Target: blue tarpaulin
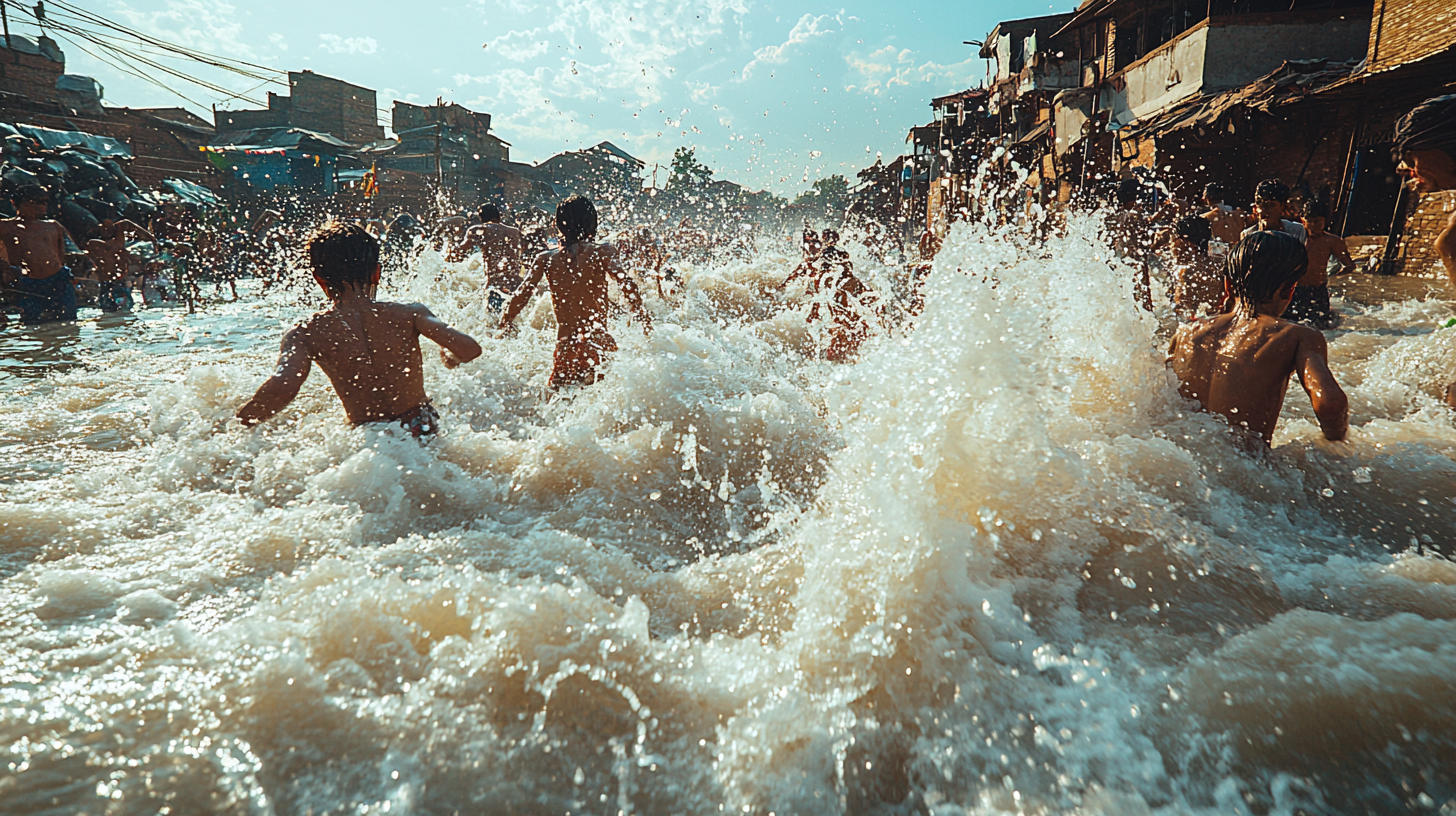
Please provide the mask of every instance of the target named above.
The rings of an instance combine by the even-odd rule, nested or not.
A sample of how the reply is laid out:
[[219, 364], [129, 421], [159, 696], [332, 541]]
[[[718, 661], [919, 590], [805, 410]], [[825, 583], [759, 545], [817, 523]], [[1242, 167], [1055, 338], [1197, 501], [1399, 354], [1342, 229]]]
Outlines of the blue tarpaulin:
[[82, 148], [90, 150], [102, 157], [131, 159], [133, 155], [131, 148], [125, 143], [112, 138], [74, 131], [64, 131], [24, 124], [14, 124], [18, 132], [39, 142], [47, 148], [55, 150], [67, 148]]

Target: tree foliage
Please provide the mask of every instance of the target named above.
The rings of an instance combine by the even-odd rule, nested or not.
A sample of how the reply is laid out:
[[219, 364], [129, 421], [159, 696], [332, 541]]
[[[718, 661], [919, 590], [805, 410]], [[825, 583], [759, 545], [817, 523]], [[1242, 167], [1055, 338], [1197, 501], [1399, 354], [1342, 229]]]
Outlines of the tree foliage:
[[680, 147], [675, 151], [671, 164], [667, 185], [668, 189], [699, 188], [709, 184], [714, 171], [695, 158], [695, 148]]
[[814, 181], [811, 190], [801, 193], [794, 201], [795, 206], [808, 206], [819, 207], [829, 212], [841, 211], [849, 204], [849, 183], [843, 175], [836, 174]]

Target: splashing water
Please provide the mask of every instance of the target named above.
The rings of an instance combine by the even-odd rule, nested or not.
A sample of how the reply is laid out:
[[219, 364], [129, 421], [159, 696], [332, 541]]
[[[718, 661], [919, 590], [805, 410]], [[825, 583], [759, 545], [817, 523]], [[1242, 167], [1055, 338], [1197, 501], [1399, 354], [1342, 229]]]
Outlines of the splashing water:
[[[676, 303], [650, 299], [658, 331], [616, 324], [621, 349], [602, 384], [550, 401], [545, 388], [553, 340], [549, 301], [533, 304], [517, 337], [486, 340], [482, 359], [449, 372], [427, 354], [427, 384], [447, 431], [426, 447], [391, 430], [348, 428], [324, 378], [316, 375], [286, 414], [254, 433], [219, 426], [267, 374], [281, 327], [305, 311], [282, 295], [205, 316], [144, 315], [49, 332], [40, 351], [7, 339], [12, 356], [66, 357], [48, 376], [5, 379], [0, 679], [0, 797], [6, 813], [937, 813], [1402, 813], [1456, 809], [1456, 566], [1420, 548], [1456, 546], [1456, 428], [1436, 395], [1456, 371], [1456, 331], [1435, 329], [1453, 312], [1445, 302], [1347, 289], [1345, 328], [1332, 334], [1333, 367], [1351, 394], [1355, 427], [1347, 444], [1324, 443], [1296, 384], [1270, 456], [1240, 455], [1216, 419], [1190, 410], [1164, 368], [1157, 320], [1132, 307], [1132, 275], [1109, 259], [1089, 220], [1074, 218], [1064, 235], [1036, 241], [1017, 229], [957, 224], [936, 264], [919, 326], [874, 338], [854, 366], [815, 362], [804, 306], [782, 311], [770, 293], [795, 262], [778, 255], [690, 270]], [[447, 266], [429, 254], [385, 296], [425, 302], [450, 323], [489, 336], [476, 261]], [[890, 273], [855, 253], [863, 278], [887, 293]]]

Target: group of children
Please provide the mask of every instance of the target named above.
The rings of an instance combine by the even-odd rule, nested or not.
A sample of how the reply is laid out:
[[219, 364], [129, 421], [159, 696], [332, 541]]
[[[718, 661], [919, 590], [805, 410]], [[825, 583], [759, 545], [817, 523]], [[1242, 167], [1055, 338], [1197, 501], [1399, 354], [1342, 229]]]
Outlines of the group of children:
[[[76, 320], [78, 307], [75, 275], [67, 262], [77, 242], [60, 223], [48, 217], [52, 193], [43, 185], [22, 185], [8, 193], [18, 215], [0, 220], [0, 287], [15, 296], [23, 324]], [[107, 312], [129, 310], [133, 304], [129, 277], [132, 258], [127, 248], [128, 242], [139, 240], [150, 241], [158, 257], [164, 257], [161, 240], [143, 227], [127, 220], [105, 214], [80, 246], [98, 282], [98, 307]], [[0, 311], [0, 329], [8, 325], [8, 317]]]

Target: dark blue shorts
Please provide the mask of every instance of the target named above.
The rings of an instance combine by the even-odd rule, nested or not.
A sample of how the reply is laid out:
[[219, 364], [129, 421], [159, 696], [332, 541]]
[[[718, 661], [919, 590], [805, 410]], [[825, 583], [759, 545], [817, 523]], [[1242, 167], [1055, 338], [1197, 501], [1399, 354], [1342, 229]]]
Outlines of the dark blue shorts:
[[18, 302], [22, 321], [26, 323], [36, 323], [61, 320], [74, 321], [77, 316], [77, 300], [73, 277], [68, 267], [63, 267], [59, 272], [45, 279], [38, 279], [22, 276], [15, 283], [15, 288], [23, 293]]

